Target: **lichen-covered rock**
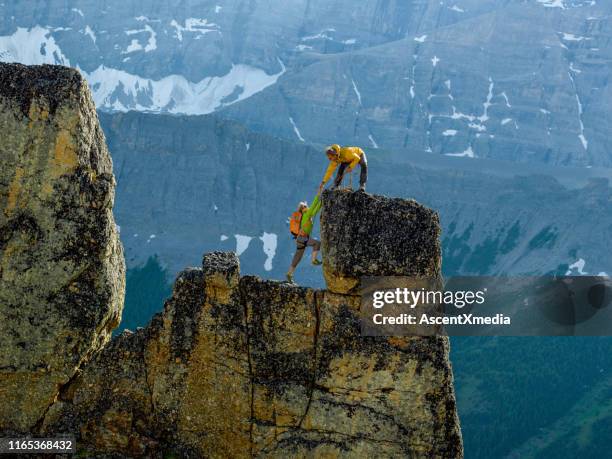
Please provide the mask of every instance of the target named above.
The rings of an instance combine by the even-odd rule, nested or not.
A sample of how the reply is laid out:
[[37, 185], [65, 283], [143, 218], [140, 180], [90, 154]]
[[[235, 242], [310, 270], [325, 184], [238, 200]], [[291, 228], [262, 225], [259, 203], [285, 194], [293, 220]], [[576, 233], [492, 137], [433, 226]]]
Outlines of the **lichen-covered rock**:
[[28, 67], [16, 64], [0, 64], [0, 432], [25, 432], [34, 430], [58, 394], [79, 368], [108, 341], [112, 330], [120, 321], [124, 292], [124, 259], [112, 213], [115, 183], [112, 173], [112, 165], [87, 84], [76, 70], [53, 66]]
[[202, 269], [190, 268], [179, 275], [172, 297], [147, 328], [119, 336], [70, 384], [45, 418], [44, 433], [78, 432], [81, 449], [88, 456], [145, 457], [237, 457], [462, 457], [462, 446], [456, 410], [446, 338], [395, 338], [361, 337], [358, 316], [359, 298], [240, 275], [236, 255], [216, 253], [205, 256]]
[[112, 214], [114, 182], [109, 158], [86, 84], [75, 70], [55, 67], [0, 66], [0, 314], [0, 433], [22, 432], [43, 436], [75, 433], [80, 454], [86, 457], [428, 457], [455, 458], [463, 456], [446, 337], [364, 337], [360, 335], [359, 298], [353, 291], [361, 275], [439, 275], [440, 262], [437, 215], [413, 202], [344, 192], [325, 193], [322, 231], [326, 252], [326, 275], [331, 291], [322, 291], [241, 275], [237, 256], [231, 252], [206, 254], [202, 267], [184, 270], [177, 278], [171, 298], [146, 328], [124, 333], [107, 344], [110, 333], [119, 320], [124, 290], [124, 264]]
[[406, 276], [439, 277], [441, 268], [440, 226], [438, 214], [413, 200], [400, 199], [343, 190], [324, 192], [322, 197], [321, 230], [323, 257], [323, 271], [328, 290], [340, 293], [357, 293], [360, 286], [360, 277], [365, 276]]

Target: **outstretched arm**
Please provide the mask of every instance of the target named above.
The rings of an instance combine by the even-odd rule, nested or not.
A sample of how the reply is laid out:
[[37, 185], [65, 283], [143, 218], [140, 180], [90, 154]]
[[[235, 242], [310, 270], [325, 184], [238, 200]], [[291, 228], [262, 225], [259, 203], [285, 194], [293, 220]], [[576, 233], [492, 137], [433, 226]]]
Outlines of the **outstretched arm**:
[[319, 212], [321, 208], [320, 194], [317, 194], [308, 210], [303, 214], [301, 228], [309, 235], [315, 223], [315, 217]]
[[312, 202], [311, 206], [308, 209], [308, 210], [302, 215], [308, 219], [310, 219], [314, 218], [320, 209], [321, 206], [319, 198], [319, 194], [317, 194], [317, 195]]
[[317, 195], [312, 202], [311, 206], [308, 209], [303, 215], [306, 219], [312, 223], [314, 223], [313, 221], [316, 216], [319, 212], [321, 208], [322, 204], [320, 199], [320, 195]]
[[320, 195], [317, 195], [314, 199], [312, 203], [311, 210], [312, 208], [312, 217], [314, 218], [319, 212], [321, 208], [322, 204], [321, 200], [320, 199]]
[[338, 163], [334, 161], [330, 161], [330, 163], [327, 169], [319, 188], [319, 193], [321, 192], [325, 184], [332, 176], [334, 172], [338, 166]]

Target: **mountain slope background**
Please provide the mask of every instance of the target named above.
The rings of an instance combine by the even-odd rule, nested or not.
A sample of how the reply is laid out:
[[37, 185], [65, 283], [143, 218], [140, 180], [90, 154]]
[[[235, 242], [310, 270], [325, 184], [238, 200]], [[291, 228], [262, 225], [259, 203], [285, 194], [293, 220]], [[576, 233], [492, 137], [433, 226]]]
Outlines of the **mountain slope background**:
[[407, 157], [416, 152], [580, 166], [610, 166], [611, 92], [608, 80], [611, 68], [612, 7], [609, 3], [577, 0], [416, 0], [408, 2], [389, 0], [363, 0], [357, 3], [344, 0], [205, 1], [187, 0], [160, 4], [113, 0], [105, 2], [52, 0], [48, 2], [26, 1], [0, 4], [0, 60], [28, 63], [58, 63], [78, 67], [90, 81], [98, 108], [109, 111], [133, 110], [191, 114], [204, 114], [220, 110], [254, 130], [309, 143], [347, 142], [404, 151]]
[[[115, 210], [128, 260], [128, 302], [130, 298], [130, 274], [146, 284], [146, 293], [159, 291], [158, 304], [164, 299], [158, 274], [163, 270], [169, 279], [184, 264], [197, 264], [203, 250], [237, 250], [243, 271], [271, 278], [283, 278], [295, 245], [288, 232], [287, 217], [300, 200], [312, 196], [325, 166], [320, 149], [250, 131], [239, 124], [212, 115], [183, 117], [132, 113], [99, 116], [114, 158], [118, 184]], [[598, 242], [611, 240], [609, 170], [526, 165], [490, 160], [475, 162], [466, 158], [435, 157], [425, 154], [406, 159], [391, 151], [369, 151], [371, 173], [370, 190], [396, 196], [412, 197], [440, 212], [443, 229], [443, 271], [445, 275], [472, 274], [602, 273], [611, 270], [607, 253]], [[453, 338], [452, 357], [467, 457], [567, 457], [570, 453], [593, 458], [608, 447], [606, 432], [612, 422], [607, 386], [611, 373], [608, 356], [611, 343], [609, 338]], [[140, 300], [126, 305], [129, 327], [147, 322], [150, 311]], [[323, 286], [321, 272], [304, 261], [295, 274], [301, 284]], [[265, 246], [273, 238], [276, 244]]]
[[[0, 60], [36, 64], [47, 63], [77, 66], [90, 83], [113, 158], [118, 184], [115, 210], [129, 267], [124, 327], [143, 326], [160, 307], [175, 273], [186, 265], [199, 265], [203, 251], [236, 250], [240, 255], [243, 272], [282, 279], [294, 248], [285, 220], [301, 199], [311, 200], [326, 164], [320, 150], [331, 142], [358, 144], [367, 150], [371, 169], [370, 190], [415, 199], [439, 211], [443, 226], [444, 274], [595, 274], [612, 272], [606, 249], [611, 245], [610, 180], [612, 5], [588, 0], [363, 0], [355, 3], [347, 0], [175, 0], [163, 2], [61, 0], [8, 2], [0, 0]], [[559, 339], [464, 338], [453, 340], [452, 354], [467, 457], [605, 457], [612, 419], [609, 401], [609, 339]], [[295, 278], [305, 285], [322, 286], [321, 272], [303, 261]]]
[[[221, 119], [218, 115], [196, 116], [153, 115], [132, 112], [111, 115], [99, 113], [112, 152], [118, 184], [116, 211], [129, 265], [140, 265], [156, 254], [173, 275], [186, 264], [196, 264], [203, 250], [237, 250], [247, 271], [281, 279], [290, 261], [294, 243], [289, 234], [287, 219], [300, 201], [313, 199], [326, 166], [326, 160], [320, 148], [251, 131], [237, 123]], [[369, 187], [379, 193], [413, 198], [439, 211], [443, 227], [444, 271], [446, 275], [477, 274], [601, 273], [612, 272], [608, 255], [602, 250], [598, 240], [612, 240], [612, 206], [609, 183], [611, 170], [524, 165], [509, 162], [413, 154], [409, 159], [397, 152], [367, 149], [371, 171]], [[320, 285], [320, 273], [304, 264], [298, 272], [304, 282]]]

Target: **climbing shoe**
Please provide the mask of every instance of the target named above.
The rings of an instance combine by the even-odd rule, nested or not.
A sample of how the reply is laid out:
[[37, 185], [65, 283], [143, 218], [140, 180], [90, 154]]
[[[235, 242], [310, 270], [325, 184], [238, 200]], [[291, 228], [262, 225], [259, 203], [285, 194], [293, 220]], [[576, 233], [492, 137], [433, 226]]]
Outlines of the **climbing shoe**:
[[366, 191], [365, 189], [365, 185], [362, 185], [360, 186], [358, 191], [360, 192], [364, 192]]
[[315, 260], [312, 260], [312, 264], [316, 266], [323, 264], [321, 263], [323, 262], [317, 259], [313, 259]]
[[294, 282], [294, 277], [292, 273], [286, 273], [286, 278], [288, 282], [292, 284], [296, 282]]

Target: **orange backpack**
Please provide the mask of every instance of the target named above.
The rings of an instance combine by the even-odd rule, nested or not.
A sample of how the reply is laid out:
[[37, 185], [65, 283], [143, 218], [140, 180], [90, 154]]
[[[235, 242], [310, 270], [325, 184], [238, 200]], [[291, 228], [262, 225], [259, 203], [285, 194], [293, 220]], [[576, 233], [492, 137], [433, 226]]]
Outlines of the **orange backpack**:
[[293, 213], [292, 214], [290, 218], [290, 231], [294, 238], [297, 238], [301, 228], [302, 213], [298, 211], [297, 211]]

